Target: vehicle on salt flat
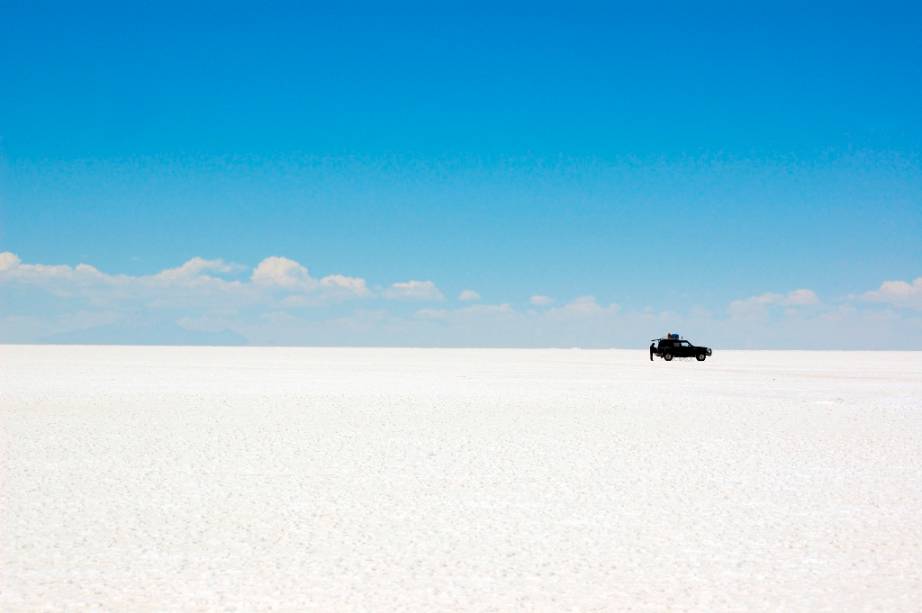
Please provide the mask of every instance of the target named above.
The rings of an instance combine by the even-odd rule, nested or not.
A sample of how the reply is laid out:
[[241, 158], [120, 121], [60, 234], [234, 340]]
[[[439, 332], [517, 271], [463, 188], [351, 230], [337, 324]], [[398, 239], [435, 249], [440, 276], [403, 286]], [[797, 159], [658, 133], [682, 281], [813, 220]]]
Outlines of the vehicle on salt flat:
[[712, 355], [712, 349], [708, 347], [694, 345], [687, 340], [681, 338], [679, 334], [668, 333], [665, 338], [652, 339], [650, 349], [650, 360], [652, 361], [655, 354], [666, 361], [671, 361], [674, 357], [679, 358], [689, 358], [694, 357], [699, 361], [704, 361], [707, 357]]

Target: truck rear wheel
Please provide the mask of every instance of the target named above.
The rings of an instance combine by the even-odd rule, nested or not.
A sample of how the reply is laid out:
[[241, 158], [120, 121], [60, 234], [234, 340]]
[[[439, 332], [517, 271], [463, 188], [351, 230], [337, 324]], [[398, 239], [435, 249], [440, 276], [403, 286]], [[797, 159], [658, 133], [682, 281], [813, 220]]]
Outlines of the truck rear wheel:
[[703, 353], [699, 353], [696, 357], [698, 361], [703, 361], [706, 359], [706, 355]]
[[666, 361], [671, 361], [673, 358], [672, 354], [667, 352], [663, 354], [663, 359]]

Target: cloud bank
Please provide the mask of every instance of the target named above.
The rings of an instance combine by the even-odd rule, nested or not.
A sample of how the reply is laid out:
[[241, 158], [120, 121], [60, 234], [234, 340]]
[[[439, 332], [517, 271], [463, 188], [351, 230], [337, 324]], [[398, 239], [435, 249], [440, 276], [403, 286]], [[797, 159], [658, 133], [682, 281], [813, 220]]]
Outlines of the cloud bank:
[[109, 274], [83, 262], [75, 266], [27, 263], [11, 252], [0, 252], [0, 342], [326, 345], [611, 347], [641, 345], [654, 335], [677, 330], [691, 338], [719, 347], [768, 348], [922, 348], [922, 276], [911, 281], [884, 281], [878, 288], [839, 298], [821, 297], [808, 288], [766, 292], [732, 300], [720, 309], [691, 306], [686, 310], [627, 309], [617, 303], [601, 302], [590, 294], [557, 301], [544, 294], [526, 294], [518, 301], [491, 303], [471, 288], [460, 290], [453, 305], [434, 281], [413, 279], [374, 286], [361, 277], [337, 273], [315, 276], [306, 265], [281, 255], [268, 256], [251, 268], [219, 259], [193, 258], [177, 266], [146, 275]]
[[915, 309], [922, 309], [922, 276], [910, 282], [898, 280], [883, 282], [877, 290], [866, 292], [861, 295], [862, 299], [869, 302], [882, 303], [894, 306]]

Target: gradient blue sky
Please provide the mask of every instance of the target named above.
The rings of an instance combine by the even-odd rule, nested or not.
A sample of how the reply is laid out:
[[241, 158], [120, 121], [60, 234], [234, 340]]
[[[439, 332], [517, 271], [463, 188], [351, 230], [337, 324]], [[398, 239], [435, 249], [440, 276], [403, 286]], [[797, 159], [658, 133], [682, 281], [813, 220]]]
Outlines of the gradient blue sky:
[[[0, 251], [8, 254], [0, 274], [0, 340], [20, 342], [227, 342], [322, 344], [632, 346], [672, 328], [725, 346], [922, 348], [922, 11], [918, 3], [658, 4], [654, 9], [618, 4], [395, 5], [350, 5], [339, 12], [297, 4], [63, 3], [5, 2], [0, 11]], [[321, 279], [337, 273], [362, 280], [367, 291], [330, 295]], [[152, 277], [195, 258], [217, 263], [189, 267], [168, 282]], [[272, 275], [253, 276], [268, 256], [286, 257]], [[231, 285], [208, 291], [229, 292], [223, 300], [201, 292], [211, 278]], [[74, 268], [81, 262], [103, 272], [88, 280]]]

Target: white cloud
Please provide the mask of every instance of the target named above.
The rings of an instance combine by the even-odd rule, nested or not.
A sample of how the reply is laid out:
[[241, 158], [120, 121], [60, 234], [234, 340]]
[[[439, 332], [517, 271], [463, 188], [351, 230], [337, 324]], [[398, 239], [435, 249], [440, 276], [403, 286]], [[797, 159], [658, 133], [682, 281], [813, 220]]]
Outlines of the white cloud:
[[10, 252], [0, 252], [0, 271], [5, 271], [13, 268], [17, 266], [20, 262], [19, 258], [14, 254]]
[[544, 295], [534, 295], [529, 298], [530, 303], [537, 306], [545, 306], [550, 304], [554, 302], [554, 299], [548, 296]]
[[467, 302], [480, 300], [481, 297], [479, 293], [471, 289], [466, 289], [461, 291], [458, 297], [459, 300]]
[[351, 297], [365, 297], [371, 294], [364, 278], [335, 274], [316, 279], [310, 275], [309, 269], [293, 259], [277, 256], [271, 256], [262, 260], [252, 272], [251, 280], [254, 285], [288, 291], [308, 293], [312, 296], [294, 296], [287, 299], [287, 304], [301, 306], [321, 303], [328, 299], [339, 299]]
[[66, 265], [25, 264], [14, 254], [5, 252], [0, 255], [0, 280], [43, 285], [53, 290], [64, 291], [73, 289], [110, 288], [161, 288], [178, 285], [185, 286], [198, 283], [225, 284], [233, 285], [233, 283], [205, 274], [209, 272], [219, 272], [224, 273], [234, 271], [236, 267], [221, 260], [208, 260], [196, 257], [175, 268], [167, 269], [151, 275], [136, 276], [107, 274], [88, 264], [81, 263], [73, 267]]
[[81, 263], [74, 267], [66, 265], [25, 264], [12, 252], [2, 252], [0, 256], [0, 282], [24, 284], [43, 288], [54, 295], [63, 296], [78, 293], [85, 293], [95, 288], [110, 288], [125, 283], [133, 278], [122, 275], [109, 275], [101, 272], [91, 265]]
[[395, 300], [444, 301], [444, 296], [442, 293], [432, 281], [425, 281], [411, 280], [404, 282], [398, 282], [391, 285], [384, 293], [384, 297]]
[[[4, 251], [0, 256], [0, 282], [24, 284], [42, 287], [52, 295], [63, 297], [80, 296], [96, 305], [137, 302], [153, 308], [221, 305], [221, 301], [252, 304], [291, 300], [289, 306], [319, 305], [328, 302], [370, 296], [372, 292], [362, 278], [336, 274], [314, 280], [306, 267], [291, 259], [276, 256], [265, 258], [255, 267], [248, 281], [228, 279], [217, 276], [240, 271], [244, 267], [217, 259], [192, 258], [178, 267], [169, 268], [150, 275], [110, 275], [82, 262], [74, 267], [63, 265], [25, 264], [14, 254]], [[293, 294], [305, 295], [301, 299]]]
[[729, 306], [730, 316], [739, 317], [747, 317], [764, 315], [769, 307], [796, 307], [818, 305], [820, 301], [816, 293], [808, 289], [797, 289], [785, 294], [771, 292], [732, 301]]
[[917, 309], [922, 309], [922, 277], [918, 277], [910, 283], [900, 280], [883, 282], [877, 290], [866, 292], [860, 296], [864, 301], [889, 304], [893, 306]]
[[316, 286], [316, 282], [311, 276], [307, 268], [295, 261], [288, 258], [277, 256], [271, 256], [262, 260], [252, 272], [251, 279], [253, 283], [264, 286], [274, 286], [287, 289], [311, 289]]
[[581, 318], [616, 315], [620, 309], [619, 305], [613, 303], [606, 306], [600, 305], [593, 296], [582, 296], [575, 299], [563, 306], [554, 308], [549, 310], [548, 314], [554, 317], [563, 318]]
[[[178, 267], [164, 270], [152, 276], [154, 280], [167, 282], [191, 280], [202, 275], [207, 272], [214, 272], [227, 273], [233, 271], [234, 267], [220, 259], [210, 260], [199, 257], [194, 257]], [[78, 269], [82, 266], [89, 266], [81, 264]], [[99, 272], [93, 267], [93, 271]]]
[[807, 289], [796, 289], [789, 293], [785, 298], [783, 303], [787, 306], [801, 306], [814, 305], [819, 303], [819, 298], [814, 291]]
[[347, 294], [358, 296], [368, 296], [370, 293], [365, 280], [361, 278], [336, 274], [323, 277], [320, 281], [320, 287], [341, 291]]

